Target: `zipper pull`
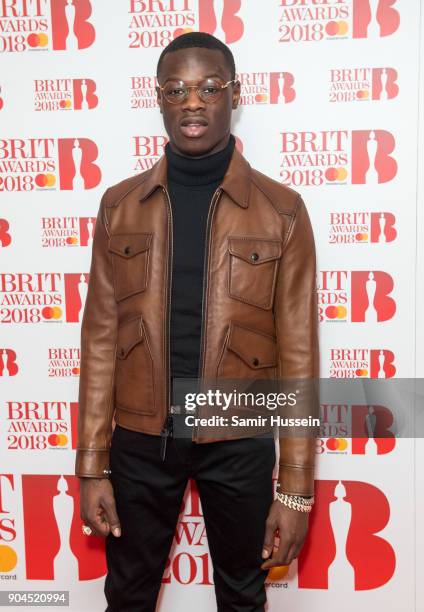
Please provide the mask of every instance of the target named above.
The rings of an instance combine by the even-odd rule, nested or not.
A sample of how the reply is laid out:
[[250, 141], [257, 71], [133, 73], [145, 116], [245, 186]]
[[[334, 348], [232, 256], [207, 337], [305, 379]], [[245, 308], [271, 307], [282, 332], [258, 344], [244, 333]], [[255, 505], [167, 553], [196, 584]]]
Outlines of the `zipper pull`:
[[163, 462], [165, 460], [166, 450], [168, 437], [171, 437], [173, 432], [173, 424], [172, 415], [168, 414], [168, 415], [164, 424], [161, 431], [161, 440], [160, 455]]

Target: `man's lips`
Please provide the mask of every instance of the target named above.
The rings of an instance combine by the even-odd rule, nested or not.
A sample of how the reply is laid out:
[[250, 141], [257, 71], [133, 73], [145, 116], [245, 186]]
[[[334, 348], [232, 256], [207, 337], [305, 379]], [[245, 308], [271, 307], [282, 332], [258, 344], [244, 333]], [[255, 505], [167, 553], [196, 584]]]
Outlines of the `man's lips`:
[[197, 138], [202, 136], [207, 130], [208, 124], [207, 120], [202, 117], [184, 117], [180, 122], [180, 128], [183, 135], [189, 138]]

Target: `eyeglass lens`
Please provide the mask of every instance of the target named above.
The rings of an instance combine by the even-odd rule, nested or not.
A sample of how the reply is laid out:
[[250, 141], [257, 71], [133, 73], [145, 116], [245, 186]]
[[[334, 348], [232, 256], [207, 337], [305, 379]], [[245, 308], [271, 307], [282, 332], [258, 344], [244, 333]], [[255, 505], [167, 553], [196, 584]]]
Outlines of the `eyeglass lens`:
[[[197, 85], [198, 92], [201, 99], [206, 102], [214, 102], [221, 96], [223, 89], [222, 87], [223, 83], [214, 79], [206, 79]], [[188, 94], [189, 90], [183, 81], [169, 81], [164, 85], [163, 94], [167, 100], [172, 103], [178, 103], [184, 100]]]

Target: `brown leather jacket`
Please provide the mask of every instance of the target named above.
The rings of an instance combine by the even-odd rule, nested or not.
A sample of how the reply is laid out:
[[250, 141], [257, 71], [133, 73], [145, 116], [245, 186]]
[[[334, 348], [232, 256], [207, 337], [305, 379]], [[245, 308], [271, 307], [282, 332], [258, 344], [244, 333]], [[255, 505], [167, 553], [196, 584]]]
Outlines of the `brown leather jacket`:
[[[123, 427], [159, 436], [168, 413], [170, 402], [169, 365], [170, 288], [172, 267], [172, 213], [166, 182], [166, 158], [164, 154], [151, 169], [107, 189], [102, 198], [95, 227], [89, 283], [81, 330], [81, 360], [79, 398], [78, 439], [75, 472], [77, 476], [106, 477], [109, 473], [109, 448], [114, 420]], [[203, 378], [318, 378], [319, 363], [315, 244], [307, 209], [300, 195], [252, 168], [236, 148], [223, 181], [213, 196], [208, 217], [204, 285], [201, 372]], [[314, 439], [280, 438], [279, 483], [283, 492], [313, 495], [315, 446]]]

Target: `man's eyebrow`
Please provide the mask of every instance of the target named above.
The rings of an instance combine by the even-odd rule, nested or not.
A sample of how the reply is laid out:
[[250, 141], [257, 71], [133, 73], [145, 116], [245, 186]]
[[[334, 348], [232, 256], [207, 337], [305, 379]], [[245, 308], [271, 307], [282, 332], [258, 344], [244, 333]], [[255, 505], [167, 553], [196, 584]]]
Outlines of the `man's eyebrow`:
[[[225, 80], [221, 74], [215, 73], [210, 73], [212, 74], [208, 74], [201, 78], [198, 82], [202, 81], [201, 80], [215, 77], [220, 79], [221, 80]], [[171, 80], [184, 80], [179, 77], [175, 76], [168, 76], [163, 80], [163, 84], [164, 83]]]
[[211, 74], [209, 74], [204, 78], [210, 78], [215, 77], [222, 78], [222, 75], [215, 73]]

